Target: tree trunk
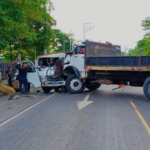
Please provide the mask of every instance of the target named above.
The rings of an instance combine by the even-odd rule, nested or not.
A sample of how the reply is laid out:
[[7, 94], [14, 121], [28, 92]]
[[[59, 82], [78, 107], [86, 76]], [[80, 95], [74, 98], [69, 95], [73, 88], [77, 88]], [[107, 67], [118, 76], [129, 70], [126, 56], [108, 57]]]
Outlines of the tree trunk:
[[12, 51], [11, 46], [11, 42], [9, 42], [10, 49], [11, 61], [12, 63]]

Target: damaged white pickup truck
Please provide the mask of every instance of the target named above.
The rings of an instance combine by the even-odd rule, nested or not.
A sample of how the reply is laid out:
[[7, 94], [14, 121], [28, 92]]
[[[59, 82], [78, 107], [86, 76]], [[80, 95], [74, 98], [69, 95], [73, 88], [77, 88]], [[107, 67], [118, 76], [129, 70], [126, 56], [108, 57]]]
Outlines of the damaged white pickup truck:
[[38, 66], [38, 71], [41, 82], [41, 86], [44, 92], [48, 94], [51, 89], [55, 89], [56, 90], [62, 87], [65, 87], [69, 93], [76, 93], [81, 92], [84, 90], [85, 86], [85, 82], [83, 82], [84, 78], [86, 77], [85, 74], [84, 60], [85, 54], [85, 43], [80, 43], [75, 47], [75, 51], [73, 52], [60, 53], [47, 55], [38, 56], [37, 60]]

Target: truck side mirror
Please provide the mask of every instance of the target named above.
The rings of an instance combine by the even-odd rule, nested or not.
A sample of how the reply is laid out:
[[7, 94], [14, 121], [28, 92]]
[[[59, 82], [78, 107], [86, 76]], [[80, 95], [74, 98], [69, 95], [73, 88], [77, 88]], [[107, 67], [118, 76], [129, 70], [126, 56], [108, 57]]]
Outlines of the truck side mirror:
[[65, 62], [65, 64], [70, 64], [70, 61], [66, 61], [68, 62]]

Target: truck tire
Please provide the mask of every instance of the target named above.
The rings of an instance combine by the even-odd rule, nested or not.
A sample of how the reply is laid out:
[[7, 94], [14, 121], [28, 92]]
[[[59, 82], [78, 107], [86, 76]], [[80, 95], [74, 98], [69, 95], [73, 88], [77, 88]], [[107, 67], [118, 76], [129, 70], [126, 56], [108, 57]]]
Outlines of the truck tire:
[[150, 77], [148, 77], [145, 81], [143, 87], [143, 91], [145, 95], [148, 99], [150, 102]]
[[101, 85], [102, 84], [96, 84], [98, 85], [86, 86], [86, 88], [90, 90], [94, 90], [98, 89]]
[[56, 87], [55, 90], [55, 92], [59, 92], [59, 87]]
[[67, 78], [66, 83], [66, 88], [68, 92], [73, 93], [79, 93], [84, 91], [85, 87], [85, 82], [83, 82], [79, 79], [75, 76], [77, 75], [71, 75]]
[[48, 94], [50, 92], [51, 88], [49, 87], [42, 87], [43, 90], [45, 94]]

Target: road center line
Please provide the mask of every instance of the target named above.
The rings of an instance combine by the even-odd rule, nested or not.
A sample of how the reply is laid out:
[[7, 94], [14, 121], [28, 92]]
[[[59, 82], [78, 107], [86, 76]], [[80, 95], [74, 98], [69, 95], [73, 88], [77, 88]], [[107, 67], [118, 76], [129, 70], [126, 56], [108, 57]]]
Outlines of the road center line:
[[137, 114], [141, 121], [147, 131], [150, 137], [150, 129], [148, 125], [143, 117], [135, 105], [131, 100], [130, 102], [131, 104]]
[[12, 117], [0, 124], [0, 128], [1, 127], [7, 123], [11, 121], [24, 113], [38, 105], [43, 102], [54, 96], [56, 94], [54, 94], [50, 96], [35, 104], [34, 104], [21, 112]]

